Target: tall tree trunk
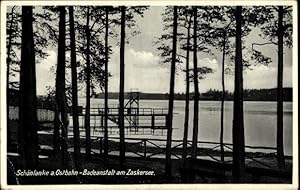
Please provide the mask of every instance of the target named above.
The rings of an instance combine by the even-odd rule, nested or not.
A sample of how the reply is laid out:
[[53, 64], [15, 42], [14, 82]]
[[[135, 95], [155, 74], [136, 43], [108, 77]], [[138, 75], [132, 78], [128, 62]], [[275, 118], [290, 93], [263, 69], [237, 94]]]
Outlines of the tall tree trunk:
[[120, 51], [120, 77], [119, 96], [119, 118], [118, 120], [119, 124], [120, 144], [120, 166], [122, 169], [125, 168], [125, 142], [124, 123], [124, 83], [125, 59], [124, 61], [125, 55], [125, 21], [126, 7], [122, 6], [121, 9], [121, 32]]
[[30, 169], [36, 168], [38, 164], [38, 147], [37, 124], [36, 97], [36, 85], [35, 62], [34, 42], [33, 37], [33, 27], [32, 6], [22, 6], [22, 36], [21, 57], [20, 80], [20, 105], [19, 110], [20, 126], [19, 124], [21, 139], [21, 153], [24, 160], [24, 167]]
[[71, 68], [72, 88], [72, 105], [73, 131], [74, 139], [73, 137], [74, 143], [74, 153], [75, 167], [79, 169], [80, 149], [80, 137], [79, 130], [78, 101], [78, 96], [77, 75], [77, 70], [76, 55], [76, 51], [74, 21], [74, 13], [73, 6], [69, 6], [69, 11], [70, 31], [70, 36], [71, 56]]
[[90, 16], [90, 11], [88, 6], [87, 8], [87, 12], [86, 31], [87, 40], [86, 59], [86, 100], [85, 121], [86, 139], [86, 156], [89, 157], [90, 157], [91, 150], [90, 131], [90, 30], [89, 26]]
[[285, 165], [284, 157], [283, 136], [283, 23], [283, 7], [279, 5], [278, 16], [278, 33], [277, 31], [278, 39], [278, 67], [277, 96], [277, 156], [278, 166], [280, 169], [284, 169]]
[[220, 147], [221, 161], [224, 161], [224, 144], [223, 140], [224, 126], [224, 110], [225, 92], [225, 55], [226, 51], [225, 47], [226, 43], [226, 31], [223, 31], [223, 35], [222, 54], [222, 78], [221, 76], [222, 84], [222, 91], [221, 108], [221, 120], [220, 137]]
[[186, 87], [185, 106], [185, 110], [184, 127], [183, 146], [183, 153], [182, 158], [185, 160], [187, 156], [187, 151], [188, 137], [189, 119], [189, 104], [190, 92], [189, 71], [189, 63], [190, 39], [190, 34], [191, 22], [190, 18], [188, 21], [187, 36], [187, 40], [186, 59]]
[[108, 160], [108, 62], [109, 57], [108, 38], [108, 26], [108, 17], [109, 7], [106, 7], [105, 10], [105, 49], [105, 87], [104, 92], [105, 90], [104, 101], [104, 140], [104, 158], [106, 164]]
[[235, 12], [236, 24], [236, 47], [235, 66], [235, 70], [234, 93], [234, 105], [232, 137], [233, 139], [233, 178], [234, 182], [241, 182], [244, 174], [245, 166], [245, 148], [244, 131], [243, 96], [243, 74], [242, 51], [242, 32], [241, 28], [242, 22], [242, 7], [238, 5]]
[[61, 141], [62, 165], [63, 167], [67, 167], [68, 156], [67, 149], [67, 131], [68, 123], [66, 95], [65, 88], [65, 34], [66, 36], [65, 27], [65, 17], [66, 11], [64, 6], [60, 6], [59, 9], [60, 14], [59, 27], [58, 51], [57, 71], [56, 72], [56, 102], [61, 118], [60, 116], [61, 122], [60, 120], [62, 134], [61, 135]]
[[193, 61], [194, 85], [194, 91], [195, 96], [194, 97], [194, 113], [193, 128], [192, 147], [192, 153], [191, 157], [194, 158], [198, 157], [197, 156], [197, 150], [198, 134], [198, 130], [199, 112], [199, 92], [198, 81], [197, 62], [197, 7], [193, 7], [194, 17], [194, 23], [193, 49]]
[[[11, 21], [10, 19], [8, 34], [6, 34], [10, 37], [8, 37], [7, 52], [7, 56], [6, 63], [7, 61], [6, 79], [6, 91], [7, 107], [7, 123], [9, 120], [9, 108], [10, 104], [9, 87], [9, 82], [10, 68], [11, 60], [10, 55], [12, 44], [12, 33], [14, 18], [14, 11], [15, 5], [12, 9], [11, 14]], [[10, 145], [11, 143], [11, 135], [10, 130], [8, 130], [7, 135], [7, 145]]]
[[171, 156], [172, 136], [173, 110], [174, 100], [174, 96], [175, 76], [176, 61], [177, 47], [177, 16], [178, 18], [177, 11], [177, 6], [174, 6], [173, 19], [173, 28], [172, 57], [171, 67], [170, 80], [170, 81], [169, 102], [168, 107], [167, 132], [167, 136], [166, 153], [166, 163], [165, 168], [166, 176], [171, 177], [172, 175], [172, 169]]

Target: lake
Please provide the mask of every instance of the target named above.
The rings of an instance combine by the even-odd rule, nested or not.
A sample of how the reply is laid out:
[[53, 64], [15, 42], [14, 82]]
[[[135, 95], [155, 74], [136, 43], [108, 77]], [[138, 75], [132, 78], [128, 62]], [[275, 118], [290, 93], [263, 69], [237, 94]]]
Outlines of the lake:
[[[267, 102], [245, 101], [244, 104], [245, 141], [246, 145], [276, 147], [276, 102]], [[220, 111], [221, 103], [218, 101], [200, 101], [199, 104], [200, 108], [199, 117], [199, 126], [198, 141], [206, 141], [219, 142], [220, 126]], [[292, 102], [284, 102], [284, 116], [283, 120], [284, 128], [284, 149], [285, 155], [292, 155]], [[175, 128], [173, 131], [173, 139], [177, 139], [181, 140], [183, 136], [184, 113], [185, 105], [185, 101], [174, 101], [174, 108], [173, 127]], [[232, 130], [233, 108], [233, 101], [226, 101], [224, 109], [225, 110], [224, 117], [224, 143], [232, 143]], [[168, 108], [168, 100], [140, 100], [139, 102], [140, 108]], [[192, 137], [193, 113], [193, 103], [191, 100], [189, 108], [190, 109], [189, 126], [189, 139], [193, 138]], [[91, 99], [91, 107], [103, 107], [103, 99]], [[117, 105], [119, 101], [115, 99], [113, 100], [109, 100], [109, 105]], [[85, 99], [80, 99], [79, 104], [84, 107], [85, 104]], [[139, 135], [129, 134], [125, 137], [140, 137]], [[166, 139], [166, 135], [162, 136], [156, 136], [153, 138], [161, 138]], [[118, 136], [118, 134], [110, 134], [110, 136]]]

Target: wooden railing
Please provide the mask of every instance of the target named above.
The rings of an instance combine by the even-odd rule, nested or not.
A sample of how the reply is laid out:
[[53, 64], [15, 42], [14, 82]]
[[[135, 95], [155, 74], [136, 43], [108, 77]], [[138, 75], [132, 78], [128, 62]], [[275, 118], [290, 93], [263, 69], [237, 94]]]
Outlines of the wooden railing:
[[[136, 157], [141, 157], [145, 159], [149, 159], [157, 157], [161, 158], [165, 158], [166, 143], [166, 139], [142, 138], [126, 138], [126, 150], [127, 156]], [[220, 158], [220, 143], [216, 142], [204, 141], [198, 141], [198, 155], [197, 157], [201, 158], [206, 157], [206, 159], [212, 160], [218, 162], [222, 162]], [[264, 167], [268, 168], [272, 168], [272, 166], [257, 159], [258, 154], [269, 155], [274, 156], [276, 152], [276, 148], [272, 147], [257, 146], [253, 146], [245, 145], [246, 153], [245, 158], [254, 162]], [[172, 142], [172, 159], [181, 159], [182, 155], [182, 140], [178, 140], [174, 139]], [[224, 143], [225, 157], [227, 158], [223, 163], [232, 163], [232, 143]], [[109, 137], [110, 146], [109, 149], [110, 153], [114, 152], [119, 151], [119, 139], [116, 137]], [[99, 152], [103, 155], [103, 149], [104, 137], [97, 137], [93, 140], [96, 141], [100, 144], [99, 148], [100, 148]], [[191, 150], [192, 141], [188, 141], [188, 150]], [[187, 153], [190, 154], [190, 151]]]

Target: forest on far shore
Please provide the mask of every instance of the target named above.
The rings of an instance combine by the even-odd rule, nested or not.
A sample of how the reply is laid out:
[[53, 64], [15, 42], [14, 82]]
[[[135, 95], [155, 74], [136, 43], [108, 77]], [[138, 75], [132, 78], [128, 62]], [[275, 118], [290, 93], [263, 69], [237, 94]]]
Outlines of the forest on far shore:
[[[245, 89], [243, 94], [245, 101], [276, 101], [277, 95], [277, 88], [272, 88], [270, 89]], [[215, 101], [221, 101], [222, 97], [222, 91], [214, 89], [209, 90], [200, 94], [199, 98], [200, 100]], [[139, 99], [148, 100], [168, 100], [168, 93], [149, 93], [139, 92]], [[291, 87], [283, 88], [283, 101], [287, 102], [291, 102], [293, 98], [292, 97], [293, 91]], [[8, 104], [11, 105], [18, 105], [18, 90], [10, 89], [10, 93], [11, 97], [15, 97], [16, 98], [11, 98]], [[43, 96], [38, 96], [37, 98], [40, 105], [44, 105], [45, 102], [50, 99], [53, 99], [53, 97]], [[235, 95], [231, 92], [225, 91], [225, 101], [232, 101]], [[174, 93], [174, 100], [185, 100], [185, 93]], [[114, 92], [109, 92], [108, 95], [109, 99], [118, 99], [120, 93]], [[100, 99], [104, 99], [104, 93], [99, 93], [95, 95], [94, 94], [94, 98]], [[129, 99], [130, 94], [125, 92], [125, 99]], [[190, 95], [190, 100], [193, 100], [194, 94], [193, 91]]]
[[[245, 89], [243, 95], [244, 93], [244, 100], [247, 101], [276, 101], [277, 95], [277, 88], [272, 88], [270, 89]], [[199, 99], [202, 100], [207, 100], [220, 101], [222, 98], [222, 91], [213, 89], [211, 89], [206, 92], [202, 93], [200, 93]], [[139, 94], [139, 98], [141, 99], [152, 100], [168, 100], [168, 93], [146, 93], [140, 92]], [[283, 88], [283, 100], [286, 101], [292, 101], [292, 88], [286, 87], [288, 88]], [[177, 100], [185, 100], [185, 93], [175, 93], [174, 95], [174, 99]], [[233, 100], [234, 96], [235, 95], [231, 92], [226, 91], [225, 94], [225, 100]], [[118, 99], [119, 95], [117, 92], [116, 92], [109, 93], [109, 99]], [[104, 93], [99, 93], [94, 96], [94, 98], [104, 99]], [[193, 99], [194, 95], [193, 91], [191, 94], [190, 92], [190, 99]], [[125, 93], [125, 98], [129, 98], [129, 93]]]

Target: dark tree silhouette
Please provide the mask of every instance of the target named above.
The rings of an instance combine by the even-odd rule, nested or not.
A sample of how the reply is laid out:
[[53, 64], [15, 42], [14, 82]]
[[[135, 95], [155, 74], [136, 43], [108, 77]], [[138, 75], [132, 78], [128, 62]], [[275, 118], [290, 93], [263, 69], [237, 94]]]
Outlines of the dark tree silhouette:
[[186, 16], [187, 29], [187, 33], [186, 47], [186, 85], [185, 103], [185, 107], [184, 126], [183, 145], [183, 147], [182, 158], [185, 160], [187, 156], [187, 151], [188, 137], [189, 119], [189, 108], [190, 90], [190, 77], [189, 73], [190, 67], [189, 69], [190, 53], [190, 40], [191, 38], [190, 33], [192, 22], [192, 17], [190, 8], [187, 8], [185, 12]]
[[[120, 142], [119, 147], [120, 145], [120, 166], [121, 168], [125, 168], [125, 161], [126, 163], [125, 156], [125, 142], [124, 121], [124, 88], [125, 80], [124, 82], [125, 76], [125, 58], [125, 42], [126, 34], [125, 27], [133, 27], [135, 24], [134, 18], [134, 14], [137, 14], [142, 16], [147, 7], [141, 6], [134, 7], [129, 7], [121, 6], [120, 8], [121, 16], [121, 20], [120, 25], [121, 29], [120, 34], [120, 71], [119, 98], [119, 115], [118, 122], [119, 126]], [[134, 35], [136, 34], [136, 30], [133, 34]]]
[[105, 95], [104, 100], [104, 109], [105, 107], [104, 114], [104, 156], [105, 162], [107, 165], [108, 159], [108, 148], [109, 150], [108, 143], [108, 78], [109, 74], [108, 71], [109, 53], [108, 39], [109, 33], [109, 7], [105, 7], [105, 69], [105, 84], [104, 91]]
[[172, 132], [173, 124], [173, 114], [174, 96], [175, 76], [176, 59], [177, 53], [176, 54], [177, 46], [177, 16], [178, 18], [177, 11], [177, 6], [174, 6], [173, 11], [173, 28], [172, 55], [171, 69], [170, 76], [170, 87], [169, 96], [168, 111], [167, 128], [168, 126], [167, 132], [167, 136], [166, 155], [166, 163], [165, 168], [166, 176], [171, 177], [172, 175], [171, 153]]
[[90, 58], [90, 36], [91, 38], [89, 22], [90, 22], [90, 7], [87, 7], [86, 26], [86, 41], [87, 39], [86, 46], [86, 66], [85, 70], [86, 76], [86, 100], [85, 117], [85, 121], [86, 139], [86, 156], [90, 158], [91, 148], [90, 129], [90, 90], [91, 86], [90, 83], [91, 77]]
[[244, 128], [243, 105], [243, 72], [242, 49], [242, 6], [237, 6], [235, 11], [236, 27], [236, 34], [235, 41], [236, 45], [235, 62], [235, 69], [234, 92], [234, 96], [233, 125], [232, 129], [233, 147], [233, 169], [232, 173], [234, 182], [241, 182], [242, 178], [245, 168], [245, 149]]
[[74, 143], [73, 141], [74, 147], [74, 155], [75, 167], [77, 168], [81, 167], [79, 166], [80, 152], [80, 140], [79, 127], [78, 106], [78, 93], [77, 76], [77, 72], [76, 51], [75, 31], [74, 26], [74, 13], [73, 6], [69, 6], [69, 12], [70, 32], [70, 39], [71, 59], [71, 65], [72, 93], [72, 111], [73, 125], [73, 129], [74, 139], [73, 137]]
[[[13, 81], [11, 77], [15, 77], [20, 71], [20, 60], [19, 55], [21, 47], [21, 36], [22, 30], [21, 23], [22, 25], [21, 14], [21, 6], [13, 6], [10, 13], [7, 16], [7, 25], [8, 27], [7, 38], [7, 88], [8, 92], [10, 88], [17, 89], [19, 88], [19, 80]], [[44, 14], [32, 11], [32, 15], [33, 19], [32, 21], [34, 45], [35, 63], [38, 64], [41, 60], [45, 59], [48, 54], [44, 51], [48, 46], [53, 43], [54, 39], [52, 38], [57, 35], [50, 32], [55, 30], [48, 24], [56, 19], [48, 12], [44, 12]], [[11, 98], [7, 97], [8, 102], [7, 113], [9, 113], [9, 106]], [[56, 150], [56, 145], [59, 141], [57, 139], [53, 141], [56, 143], [53, 148]], [[46, 9], [43, 7], [45, 11]]]
[[[229, 38], [234, 37], [234, 32], [235, 32], [232, 27], [233, 23], [232, 25], [233, 19], [229, 16], [228, 18], [228, 15], [232, 9], [231, 7], [222, 7], [219, 11], [223, 16], [218, 19], [217, 23], [222, 26], [214, 28], [213, 33], [212, 31], [212, 36], [215, 40], [212, 43], [213, 46], [220, 50], [222, 54], [221, 63], [222, 67], [221, 74], [222, 92], [221, 99], [221, 108], [220, 129], [220, 153], [221, 161], [225, 162], [224, 161], [224, 110], [224, 106], [226, 93], [225, 82], [225, 73], [226, 75], [225, 62], [226, 56], [230, 56], [231, 59], [233, 57], [232, 53], [232, 49], [233, 49], [231, 44]], [[227, 23], [225, 24], [222, 23]]]
[[194, 111], [193, 128], [192, 147], [192, 152], [191, 156], [192, 158], [196, 158], [197, 156], [197, 149], [198, 135], [198, 131], [199, 111], [199, 95], [198, 78], [198, 74], [197, 67], [198, 69], [197, 62], [197, 7], [193, 7], [193, 18], [194, 22], [193, 37], [193, 72], [194, 88], [195, 92], [194, 99]]
[[[193, 12], [192, 7], [186, 6], [188, 7], [178, 7], [178, 30], [177, 34], [178, 38], [178, 48], [176, 56], [176, 69], [180, 68], [180, 63], [183, 63], [182, 59], [185, 59], [187, 65], [189, 61], [189, 52], [193, 50], [192, 46], [186, 43], [190, 41], [192, 35], [188, 35], [182, 31], [193, 29], [192, 28], [192, 22]], [[163, 13], [164, 31], [167, 33], [163, 33], [155, 42], [156, 45], [158, 45], [158, 49], [162, 58], [160, 63], [170, 63], [172, 59], [172, 47], [171, 47], [173, 35], [172, 31], [173, 27], [172, 7], [167, 7]], [[201, 8], [204, 10], [197, 16], [202, 18], [200, 27], [198, 23], [197, 34], [197, 40], [202, 41], [196, 45], [196, 51], [200, 51], [204, 53], [209, 53], [210, 51], [206, 46], [207, 43], [210, 37], [208, 34], [209, 28], [207, 16], [210, 18], [212, 17], [207, 15], [216, 15], [211, 10], [207, 11], [205, 8]], [[186, 93], [185, 98], [186, 102], [185, 109], [184, 129], [183, 146], [183, 151], [182, 156], [184, 160], [187, 156], [187, 149], [188, 129], [188, 125], [189, 111], [188, 107], [190, 95], [189, 93]], [[199, 80], [203, 79], [206, 74], [213, 72], [212, 68], [204, 67], [198, 67], [196, 69]], [[193, 81], [194, 76], [192, 72], [194, 70], [187, 68], [189, 70], [183, 69], [186, 75], [186, 80], [189, 78], [186, 82], [187, 86]], [[186, 53], [187, 56], [184, 56], [183, 53]], [[190, 91], [188, 86], [186, 90]], [[212, 12], [212, 14], [208, 14], [208, 12]]]
[[220, 136], [220, 145], [221, 157], [221, 161], [224, 161], [224, 144], [223, 140], [224, 128], [224, 110], [225, 92], [225, 63], [226, 45], [226, 28], [223, 32], [222, 52], [222, 74], [221, 78], [222, 82], [222, 92], [221, 109], [221, 119]]
[[67, 105], [65, 87], [65, 64], [66, 60], [65, 53], [65, 39], [66, 35], [65, 28], [65, 17], [66, 11], [64, 6], [60, 6], [59, 9], [59, 18], [60, 16], [59, 25], [59, 29], [58, 50], [58, 58], [57, 62], [56, 79], [56, 99], [55, 97], [58, 112], [60, 115], [60, 119], [59, 123], [61, 128], [61, 144], [62, 162], [62, 166], [65, 167], [67, 166], [67, 158], [68, 160], [67, 151], [67, 130], [68, 126]]
[[[225, 82], [225, 77], [226, 71], [225, 66], [226, 68], [225, 61], [226, 57], [231, 56], [232, 58], [232, 49], [233, 49], [229, 39], [230, 38], [234, 36], [234, 32], [231, 27], [233, 25], [231, 19], [227, 24], [221, 27], [219, 27], [215, 28], [212, 35], [214, 36], [215, 40], [213, 43], [214, 46], [221, 51], [222, 55], [221, 62], [222, 67], [221, 72], [222, 94], [221, 92], [221, 108], [220, 129], [220, 153], [221, 161], [224, 161], [224, 142], [223, 138], [224, 130], [224, 106], [226, 93]], [[219, 21], [224, 22], [224, 19]]]
[[95, 94], [97, 89], [101, 89], [102, 91], [105, 84], [105, 73], [103, 67], [105, 63], [105, 51], [104, 44], [102, 40], [104, 32], [105, 26], [103, 23], [105, 14], [104, 7], [88, 6], [81, 7], [81, 6], [75, 9], [76, 18], [75, 23], [75, 30], [78, 31], [76, 37], [76, 51], [80, 61], [78, 74], [79, 84], [83, 85], [83, 87], [86, 91], [85, 94], [86, 104], [85, 110], [84, 123], [86, 135], [86, 156], [89, 157], [91, 153], [90, 115], [91, 103], [91, 97]]
[[124, 123], [124, 86], [125, 82], [124, 79], [125, 79], [124, 75], [125, 69], [124, 70], [125, 64], [125, 23], [126, 11], [126, 7], [122, 6], [121, 9], [121, 24], [120, 43], [120, 75], [119, 94], [119, 116], [118, 120], [120, 133], [120, 167], [123, 168], [125, 167], [125, 142]]
[[36, 96], [36, 87], [35, 64], [34, 39], [33, 38], [33, 25], [32, 6], [22, 6], [22, 20], [21, 57], [20, 80], [20, 109], [19, 114], [20, 122], [19, 129], [20, 139], [19, 143], [21, 150], [21, 154], [24, 160], [24, 167], [31, 169], [35, 168], [38, 164], [38, 148], [37, 125]]
[[277, 155], [278, 165], [281, 170], [285, 167], [284, 155], [283, 138], [283, 38], [284, 34], [283, 23], [283, 16], [284, 12], [283, 10], [283, 6], [279, 6], [278, 13], [278, 29], [277, 33], [278, 37], [278, 70], [277, 91]]
[[[7, 89], [13, 88], [14, 89], [19, 89], [19, 81], [15, 78], [12, 81], [12, 77], [17, 77], [17, 75], [20, 71], [20, 63], [21, 61], [19, 56], [21, 48], [21, 34], [22, 30], [21, 23], [22, 22], [21, 17], [21, 6], [14, 6], [10, 7], [6, 7], [11, 11], [7, 13], [7, 36], [6, 40], [7, 44], [7, 82], [6, 80], [7, 85]], [[51, 38], [52, 35], [48, 35], [50, 30], [48, 27], [44, 28], [43, 26], [47, 25], [47, 22], [53, 21], [53, 18], [48, 14], [42, 15], [44, 14], [39, 14], [33, 10], [33, 31], [35, 58], [37, 64], [42, 60], [46, 58], [48, 54], [44, 50], [54, 41]], [[10, 100], [9, 97], [7, 97], [9, 104]]]
[[285, 167], [283, 139], [283, 49], [284, 45], [288, 47], [292, 47], [292, 14], [291, 16], [292, 8], [289, 6], [268, 6], [266, 7], [260, 7], [256, 8], [257, 15], [261, 14], [262, 16], [257, 21], [261, 28], [262, 32], [262, 37], [268, 39], [270, 42], [262, 43], [253, 43], [252, 46], [253, 53], [253, 57], [256, 61], [260, 63], [267, 64], [271, 62], [271, 58], [265, 56], [259, 51], [254, 48], [255, 46], [276, 45], [278, 49], [277, 53], [278, 57], [277, 86], [277, 139], [277, 160], [279, 169], [284, 169]]
[[[11, 81], [11, 76], [15, 77], [18, 72], [19, 74], [20, 68], [20, 57], [19, 57], [21, 46], [21, 34], [22, 30], [21, 23], [21, 6], [13, 6], [10, 11], [7, 15], [7, 70], [7, 86], [10, 88], [19, 89], [19, 81]], [[53, 18], [48, 15], [39, 14], [33, 11], [33, 33], [36, 63], [38, 63], [49, 55], [44, 51], [53, 41], [50, 36], [44, 35], [49, 33], [50, 28], [46, 28], [42, 27], [49, 22], [53, 21]]]

